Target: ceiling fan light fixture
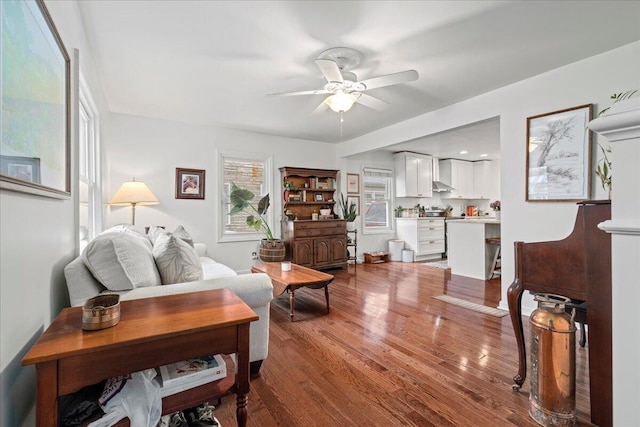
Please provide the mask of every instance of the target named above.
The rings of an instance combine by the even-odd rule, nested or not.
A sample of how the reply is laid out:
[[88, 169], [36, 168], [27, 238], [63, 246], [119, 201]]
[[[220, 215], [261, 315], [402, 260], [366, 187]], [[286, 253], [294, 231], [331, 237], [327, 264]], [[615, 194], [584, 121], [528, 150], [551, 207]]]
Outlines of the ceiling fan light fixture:
[[352, 94], [343, 92], [340, 91], [328, 97], [324, 102], [335, 112], [345, 112], [349, 110], [357, 100], [356, 96]]

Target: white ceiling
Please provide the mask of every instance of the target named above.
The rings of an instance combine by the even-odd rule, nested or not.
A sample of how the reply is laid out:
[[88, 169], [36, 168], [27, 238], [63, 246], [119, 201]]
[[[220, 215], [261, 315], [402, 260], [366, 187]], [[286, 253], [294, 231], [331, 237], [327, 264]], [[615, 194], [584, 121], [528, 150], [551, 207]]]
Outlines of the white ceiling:
[[[221, 126], [295, 138], [332, 142], [350, 139], [526, 78], [640, 39], [640, 1], [207, 1], [128, 1], [94, 0], [79, 3], [110, 111], [202, 125]], [[309, 116], [326, 95], [267, 97], [271, 93], [319, 89], [326, 83], [314, 62], [319, 53], [331, 47], [349, 47], [359, 50], [365, 57], [354, 71], [360, 80], [415, 68], [421, 77], [416, 81], [366, 92], [391, 104], [389, 109], [381, 113], [357, 104], [345, 114], [341, 137], [338, 113], [330, 112]], [[428, 141], [458, 140], [469, 137], [478, 141], [482, 134], [496, 135], [497, 120], [462, 128], [454, 136], [438, 135]], [[487, 142], [486, 151], [497, 150], [497, 139]], [[437, 143], [430, 151], [441, 157], [452, 157], [439, 151]]]

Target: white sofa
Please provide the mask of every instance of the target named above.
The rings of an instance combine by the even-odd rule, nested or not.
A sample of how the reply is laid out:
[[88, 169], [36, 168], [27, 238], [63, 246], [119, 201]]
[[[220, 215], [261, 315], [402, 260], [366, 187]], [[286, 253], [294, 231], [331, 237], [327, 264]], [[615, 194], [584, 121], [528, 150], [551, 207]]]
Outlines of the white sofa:
[[[108, 230], [89, 243], [81, 255], [68, 264], [64, 269], [71, 306], [81, 306], [88, 299], [106, 291], [119, 293], [122, 300], [127, 300], [224, 288], [228, 288], [238, 295], [259, 316], [259, 320], [250, 324], [250, 358], [252, 375], [256, 375], [268, 353], [269, 331], [269, 308], [273, 293], [270, 278], [265, 274], [253, 274], [239, 275], [229, 267], [215, 261], [206, 255], [206, 245], [195, 243], [193, 248], [188, 248], [180, 242], [178, 246], [202, 271], [192, 271], [191, 281], [169, 284], [157, 283], [161, 276], [157, 270], [150, 270], [160, 264], [160, 257], [154, 257], [158, 245], [153, 246], [139, 239], [147, 237], [126, 226]], [[145, 264], [148, 268], [141, 272], [136, 269]]]

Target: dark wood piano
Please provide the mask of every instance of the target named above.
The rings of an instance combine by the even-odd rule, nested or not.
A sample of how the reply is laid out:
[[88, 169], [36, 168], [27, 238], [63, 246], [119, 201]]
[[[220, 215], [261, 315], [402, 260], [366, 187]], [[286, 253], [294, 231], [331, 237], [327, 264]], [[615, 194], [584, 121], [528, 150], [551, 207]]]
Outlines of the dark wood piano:
[[515, 241], [515, 278], [507, 293], [508, 303], [519, 351], [519, 370], [514, 379], [514, 389], [518, 390], [525, 380], [527, 367], [521, 308], [521, 298], [525, 290], [535, 293], [552, 293], [587, 302], [587, 310], [591, 419], [592, 423], [602, 427], [612, 426], [612, 396], [611, 255], [611, 238], [609, 234], [599, 229], [598, 224], [611, 218], [611, 207], [608, 201], [580, 201], [573, 232], [563, 240], [527, 243]]

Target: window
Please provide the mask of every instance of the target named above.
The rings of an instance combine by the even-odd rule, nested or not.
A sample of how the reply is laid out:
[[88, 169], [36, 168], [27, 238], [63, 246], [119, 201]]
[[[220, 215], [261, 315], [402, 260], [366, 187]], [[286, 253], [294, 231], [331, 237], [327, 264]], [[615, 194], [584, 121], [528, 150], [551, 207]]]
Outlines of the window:
[[[264, 238], [263, 234], [257, 232], [246, 224], [247, 214], [242, 213], [232, 216], [228, 215], [231, 210], [230, 195], [232, 183], [243, 189], [247, 189], [255, 194], [254, 202], [256, 207], [259, 201], [271, 189], [271, 159], [265, 156], [246, 153], [219, 153], [219, 168], [221, 188], [219, 190], [221, 195], [220, 216], [220, 226], [219, 241], [245, 241], [258, 240]], [[266, 217], [268, 224], [274, 232], [273, 217], [273, 197], [271, 197], [272, 206], [268, 209]]]
[[79, 146], [78, 150], [79, 210], [79, 247], [81, 251], [88, 241], [95, 237], [102, 227], [101, 195], [100, 186], [101, 178], [99, 164], [99, 120], [98, 111], [93, 102], [87, 85], [81, 75], [80, 79], [79, 104]]
[[382, 169], [364, 168], [363, 173], [363, 198], [364, 200], [363, 233], [367, 234], [388, 233], [393, 231], [392, 216], [392, 192], [391, 194], [393, 170]]

